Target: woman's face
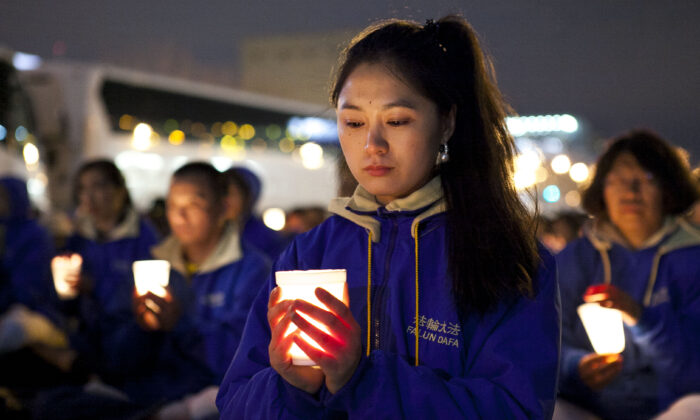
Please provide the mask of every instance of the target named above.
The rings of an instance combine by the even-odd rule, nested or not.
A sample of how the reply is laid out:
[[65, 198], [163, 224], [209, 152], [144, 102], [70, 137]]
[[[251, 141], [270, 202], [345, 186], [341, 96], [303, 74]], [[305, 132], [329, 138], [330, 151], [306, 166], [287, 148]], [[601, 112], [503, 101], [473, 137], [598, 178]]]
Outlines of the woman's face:
[[657, 231], [662, 226], [663, 218], [662, 190], [652, 174], [642, 167], [631, 153], [621, 153], [615, 160], [605, 179], [604, 198], [609, 219], [624, 234], [629, 236], [633, 232], [641, 233], [647, 237]]
[[166, 214], [172, 232], [183, 245], [188, 246], [206, 243], [217, 237], [223, 224], [222, 218], [226, 216], [224, 210], [216, 206], [213, 193], [200, 182], [174, 178], [171, 184], [166, 203]]
[[420, 188], [429, 180], [436, 161], [439, 145], [450, 137], [454, 128], [454, 116], [441, 117], [436, 104], [393, 75], [387, 67], [381, 63], [369, 64], [365, 63], [355, 68], [344, 83], [338, 98], [337, 118], [340, 143], [349, 167], [356, 180], [381, 203], [386, 204], [394, 199], [406, 196]]
[[97, 170], [88, 170], [80, 175], [78, 181], [78, 198], [80, 210], [86, 214], [96, 219], [110, 219], [118, 216], [123, 209], [126, 201], [126, 192], [109, 182], [103, 174]]

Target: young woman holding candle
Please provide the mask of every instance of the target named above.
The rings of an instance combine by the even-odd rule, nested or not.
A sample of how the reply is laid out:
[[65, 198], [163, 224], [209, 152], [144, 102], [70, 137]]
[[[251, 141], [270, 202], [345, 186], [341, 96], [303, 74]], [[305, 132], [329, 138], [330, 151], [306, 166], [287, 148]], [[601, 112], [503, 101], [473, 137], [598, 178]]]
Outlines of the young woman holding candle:
[[[700, 194], [687, 166], [673, 148], [656, 134], [646, 131], [633, 131], [615, 139], [598, 161], [595, 177], [583, 196], [583, 206], [594, 218], [584, 228], [585, 236], [573, 242], [557, 256], [561, 285], [563, 331], [560, 393], [563, 398], [604, 418], [651, 418], [683, 395], [700, 392], [700, 235], [682, 216]], [[575, 310], [585, 301], [620, 310], [625, 323], [626, 349], [619, 355], [599, 355], [594, 352]]]
[[82, 260], [80, 275], [67, 279], [70, 290], [59, 291], [64, 314], [73, 321], [68, 322], [72, 339], [72, 347], [78, 351], [81, 365], [90, 370], [100, 370], [100, 350], [105, 321], [130, 310], [133, 285], [131, 266], [134, 261], [149, 258], [151, 249], [158, 241], [155, 230], [144, 218], [140, 217], [133, 207], [123, 175], [112, 161], [99, 159], [84, 163], [78, 170], [74, 183], [74, 198], [77, 205], [75, 221], [75, 231], [67, 240], [64, 253], [54, 258], [69, 260], [72, 254], [78, 254]]
[[[423, 24], [394, 20], [370, 27], [354, 39], [346, 51], [331, 97], [338, 114], [339, 139], [348, 165], [359, 185], [352, 197], [337, 199], [329, 206], [334, 215], [312, 231], [298, 236], [275, 264], [275, 270], [346, 268], [350, 307], [317, 288], [316, 295], [330, 310], [315, 307], [303, 301], [280, 301], [273, 275], [254, 303], [238, 351], [221, 386], [217, 402], [222, 418], [397, 418], [401, 417], [472, 418], [545, 418], [551, 415], [555, 393], [559, 335], [558, 295], [552, 256], [538, 250], [531, 221], [517, 195], [511, 179], [514, 146], [505, 126], [505, 107], [471, 26], [461, 17], [450, 16]], [[288, 351], [295, 342], [317, 363], [318, 367], [293, 366]], [[284, 337], [288, 327], [293, 324], [320, 344], [325, 351], [316, 350], [294, 333]], [[328, 335], [301, 318], [299, 311], [317, 319], [329, 330]]]

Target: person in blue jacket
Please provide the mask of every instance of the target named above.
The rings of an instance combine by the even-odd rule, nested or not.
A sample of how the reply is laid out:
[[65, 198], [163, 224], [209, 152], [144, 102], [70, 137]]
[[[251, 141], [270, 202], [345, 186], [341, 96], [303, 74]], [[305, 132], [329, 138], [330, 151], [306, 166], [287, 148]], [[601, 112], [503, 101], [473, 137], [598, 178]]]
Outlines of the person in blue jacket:
[[230, 208], [230, 218], [240, 226], [240, 233], [242, 242], [256, 248], [272, 260], [276, 259], [289, 243], [281, 234], [266, 226], [261, 218], [253, 211], [261, 193], [262, 183], [259, 177], [252, 171], [244, 167], [232, 167], [224, 173], [228, 183], [228, 200]]
[[[694, 228], [681, 216], [699, 198], [698, 187], [676, 151], [655, 133], [638, 129], [615, 139], [597, 162], [595, 176], [583, 196], [583, 207], [594, 217], [584, 229], [585, 235], [570, 244], [557, 257], [560, 276], [563, 318], [562, 362], [560, 376], [560, 395], [564, 400], [562, 407], [578, 406], [603, 418], [651, 418], [685, 395], [700, 392], [700, 236], [700, 230]], [[577, 313], [577, 307], [585, 301], [620, 310], [625, 324], [625, 350], [620, 354], [595, 354]]]
[[67, 319], [72, 345], [76, 351], [81, 368], [100, 372], [104, 365], [101, 341], [113, 317], [118, 318], [131, 308], [131, 300], [133, 288], [132, 265], [134, 261], [150, 258], [150, 248], [157, 243], [157, 235], [151, 225], [137, 213], [132, 204], [124, 177], [112, 161], [99, 159], [84, 163], [77, 172], [74, 185], [74, 196], [77, 206], [75, 222], [75, 232], [68, 238], [64, 251], [55, 259], [67, 259], [73, 254], [78, 254], [82, 260], [80, 275], [70, 280], [70, 293], [60, 293], [63, 311]]
[[54, 362], [53, 354], [68, 349], [67, 335], [62, 331], [56, 296], [51, 282], [50, 261], [54, 253], [53, 243], [49, 233], [31, 214], [30, 203], [25, 181], [11, 176], [0, 177], [0, 373], [0, 387], [21, 392], [23, 398], [44, 387], [54, 386], [57, 382], [71, 380]]
[[171, 402], [161, 409], [160, 415], [165, 418], [185, 414], [191, 418], [201, 418], [216, 414], [214, 399], [220, 383], [236, 351], [250, 306], [269, 273], [269, 262], [266, 257], [242, 244], [237, 226], [229, 222], [226, 203], [227, 185], [223, 175], [208, 163], [194, 162], [181, 167], [173, 175], [167, 198], [167, 217], [173, 234], [151, 250], [152, 257], [170, 262], [172, 269], [166, 295], [162, 297], [151, 293], [134, 297], [134, 321], [116, 328], [107, 345], [114, 369], [121, 369], [126, 376], [119, 386], [134, 400], [143, 404], [156, 403], [161, 400]]
[[4, 312], [14, 304], [20, 304], [31, 310], [43, 313], [53, 320], [57, 321], [56, 307], [52, 304], [55, 300], [51, 292], [52, 288], [50, 270], [50, 260], [54, 253], [52, 239], [46, 228], [40, 225], [38, 221], [30, 215], [31, 209], [25, 181], [14, 177], [1, 177], [0, 182], [0, 273], [2, 280], [0, 287], [0, 312]]
[[[560, 324], [555, 266], [552, 256], [537, 245], [531, 219], [511, 183], [514, 144], [505, 127], [505, 107], [472, 28], [462, 17], [448, 16], [422, 25], [408, 21], [389, 21], [371, 27], [357, 36], [346, 50], [331, 96], [337, 112], [339, 140], [350, 170], [359, 183], [352, 197], [336, 199], [329, 207], [334, 214], [317, 228], [296, 237], [274, 265], [274, 270], [346, 269], [349, 307], [319, 287], [315, 292], [324, 309], [300, 300], [282, 300], [273, 275], [255, 299], [238, 350], [216, 397], [222, 419], [269, 418], [499, 418], [549, 418], [553, 410], [559, 357]], [[296, 343], [318, 366], [294, 366], [288, 351]], [[324, 324], [327, 333], [312, 325], [298, 314], [303, 313]], [[312, 347], [300, 337], [303, 331], [324, 349]], [[292, 324], [297, 332], [284, 334]]]

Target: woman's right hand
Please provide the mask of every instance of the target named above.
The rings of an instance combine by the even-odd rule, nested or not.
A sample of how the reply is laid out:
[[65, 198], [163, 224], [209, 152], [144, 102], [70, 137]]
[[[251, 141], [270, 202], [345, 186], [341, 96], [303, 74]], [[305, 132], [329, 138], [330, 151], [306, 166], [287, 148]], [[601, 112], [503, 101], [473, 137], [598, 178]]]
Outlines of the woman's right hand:
[[601, 354], [591, 353], [583, 357], [579, 363], [579, 374], [582, 381], [591, 389], [595, 391], [600, 391], [614, 380], [618, 376], [622, 369], [623, 361], [623, 357], [619, 354]]
[[293, 301], [279, 301], [280, 295], [280, 288], [274, 288], [271, 294], [268, 303], [268, 321], [271, 332], [271, 338], [268, 351], [269, 351], [270, 365], [280, 376], [290, 384], [311, 394], [318, 392], [325, 380], [322, 370], [307, 366], [297, 366], [292, 364], [292, 359], [289, 353], [294, 337], [298, 334], [298, 330], [285, 337], [285, 333], [290, 325], [292, 316], [294, 312], [291, 308]]

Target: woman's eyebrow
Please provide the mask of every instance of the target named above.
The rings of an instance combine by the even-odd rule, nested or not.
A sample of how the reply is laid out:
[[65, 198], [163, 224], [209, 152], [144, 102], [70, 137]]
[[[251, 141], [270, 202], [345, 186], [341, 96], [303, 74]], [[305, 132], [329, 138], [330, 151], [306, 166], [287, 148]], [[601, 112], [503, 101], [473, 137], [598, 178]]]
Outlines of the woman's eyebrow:
[[[402, 108], [417, 109], [414, 103], [408, 100], [404, 99], [400, 99], [388, 103], [382, 106], [383, 109], [387, 109], [399, 107]], [[349, 102], [346, 102], [341, 104], [339, 108], [342, 110], [362, 110], [362, 108]]]

